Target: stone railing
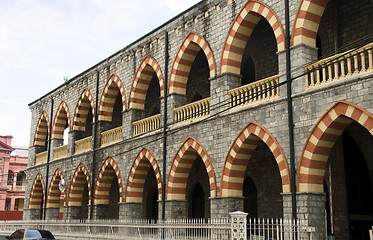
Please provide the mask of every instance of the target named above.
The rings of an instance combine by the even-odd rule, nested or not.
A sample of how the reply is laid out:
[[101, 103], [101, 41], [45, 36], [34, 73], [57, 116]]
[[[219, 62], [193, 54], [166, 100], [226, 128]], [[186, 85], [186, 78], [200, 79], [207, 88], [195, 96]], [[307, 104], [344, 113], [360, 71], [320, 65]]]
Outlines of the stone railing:
[[229, 108], [239, 107], [261, 102], [275, 98], [279, 96], [279, 79], [278, 74], [270, 77], [248, 84], [238, 88], [233, 89], [228, 92], [230, 101]]
[[92, 149], [92, 136], [91, 136], [75, 141], [75, 154], [76, 154], [88, 151]]
[[122, 140], [122, 126], [115, 128], [101, 133], [101, 146], [104, 146], [112, 144], [118, 142]]
[[42, 163], [46, 163], [47, 161], [47, 151], [46, 151], [36, 154], [35, 159], [35, 165], [42, 164]]
[[53, 160], [59, 159], [62, 158], [67, 157], [67, 145], [64, 145], [54, 148], [53, 153]]
[[358, 49], [352, 50], [342, 53], [336, 55], [319, 61], [304, 68], [305, 74], [305, 88], [308, 89], [313, 88], [330, 83], [335, 81], [344, 79], [349, 77], [354, 76], [368, 72], [373, 72], [373, 56], [372, 52], [373, 48], [373, 42]]
[[210, 112], [210, 98], [206, 98], [199, 101], [188, 104], [175, 109], [174, 110], [175, 118], [175, 122], [177, 123], [187, 121], [196, 120], [202, 118], [204, 118], [208, 116]]
[[134, 135], [135, 136], [145, 133], [150, 132], [156, 130], [160, 128], [160, 114], [158, 114], [135, 122], [133, 123]]

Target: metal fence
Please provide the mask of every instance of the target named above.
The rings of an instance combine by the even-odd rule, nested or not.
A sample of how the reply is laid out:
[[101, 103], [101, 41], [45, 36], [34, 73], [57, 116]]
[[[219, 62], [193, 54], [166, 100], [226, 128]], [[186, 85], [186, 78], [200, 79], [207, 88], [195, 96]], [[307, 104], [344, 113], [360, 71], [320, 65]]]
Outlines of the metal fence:
[[240, 221], [235, 221], [234, 218], [227, 218], [203, 220], [189, 219], [170, 220], [153, 222], [144, 220], [100, 220], [70, 221], [66, 220], [60, 221], [12, 221], [0, 222], [0, 234], [7, 235], [20, 228], [34, 228], [50, 230], [54, 234], [57, 239], [159, 239], [205, 239], [209, 239], [213, 240], [218, 239], [246, 239], [263, 240], [276, 239], [280, 240], [285, 239], [293, 240], [312, 239], [312, 228], [308, 227], [306, 221], [297, 221], [278, 219], [249, 219], [246, 223], [246, 217], [242, 216]]

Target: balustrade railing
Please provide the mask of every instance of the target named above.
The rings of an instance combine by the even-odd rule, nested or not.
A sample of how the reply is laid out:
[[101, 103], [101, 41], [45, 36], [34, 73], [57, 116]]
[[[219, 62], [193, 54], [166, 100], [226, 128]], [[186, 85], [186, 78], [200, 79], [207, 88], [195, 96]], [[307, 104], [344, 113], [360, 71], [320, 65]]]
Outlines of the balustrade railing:
[[253, 83], [242, 86], [228, 91], [230, 102], [229, 106], [231, 108], [248, 105], [265, 101], [278, 97], [279, 97], [279, 79], [278, 74], [270, 77], [257, 81]]
[[210, 111], [210, 98], [206, 98], [199, 101], [188, 104], [175, 109], [174, 110], [175, 118], [175, 122], [177, 123], [187, 121], [195, 120], [207, 117], [209, 115]]
[[101, 133], [101, 146], [104, 146], [112, 144], [118, 142], [122, 140], [122, 126], [115, 128]]
[[62, 158], [67, 157], [67, 145], [64, 145], [54, 148], [53, 153], [53, 160], [59, 159]]
[[360, 48], [347, 51], [325, 59], [323, 59], [304, 68], [305, 74], [305, 88], [308, 89], [317, 87], [339, 80], [345, 79], [349, 77], [354, 76], [368, 72], [373, 72], [373, 42]]
[[36, 154], [35, 159], [35, 165], [42, 164], [42, 163], [46, 163], [47, 161], [47, 151], [46, 151]]
[[160, 114], [159, 114], [134, 122], [133, 124], [134, 136], [149, 132], [156, 130], [160, 128]]
[[76, 154], [88, 151], [92, 149], [92, 136], [91, 136], [75, 141], [75, 154]]

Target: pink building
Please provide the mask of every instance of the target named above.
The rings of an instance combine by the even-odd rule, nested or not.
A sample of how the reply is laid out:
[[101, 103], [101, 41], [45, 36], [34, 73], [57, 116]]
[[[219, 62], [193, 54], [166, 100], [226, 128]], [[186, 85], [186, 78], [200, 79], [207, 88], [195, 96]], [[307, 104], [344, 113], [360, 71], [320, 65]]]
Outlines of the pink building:
[[7, 220], [22, 219], [22, 214], [24, 202], [25, 192], [25, 184], [26, 176], [24, 171], [27, 167], [28, 152], [27, 148], [17, 147], [12, 147], [11, 142], [12, 136], [6, 135], [8, 136], [0, 136], [0, 220]]

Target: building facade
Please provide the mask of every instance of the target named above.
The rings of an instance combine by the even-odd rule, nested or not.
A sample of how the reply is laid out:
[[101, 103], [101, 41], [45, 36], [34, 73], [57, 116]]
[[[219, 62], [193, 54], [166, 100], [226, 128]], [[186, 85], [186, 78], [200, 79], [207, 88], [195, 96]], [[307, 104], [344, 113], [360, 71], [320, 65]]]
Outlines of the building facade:
[[[310, 226], [315, 227], [317, 239], [323, 239], [326, 235], [334, 235], [341, 239], [368, 239], [368, 229], [373, 224], [373, 136], [373, 64], [372, 55], [373, 3], [369, 0], [346, 1], [289, 0], [290, 36], [286, 38], [285, 1], [203, 0], [163, 25], [30, 104], [32, 115], [24, 219], [64, 219], [181, 218], [214, 218], [227, 217], [229, 212], [239, 210], [248, 212], [250, 217], [292, 217], [292, 208], [296, 206], [296, 217], [308, 220]], [[288, 59], [285, 54], [288, 46], [290, 54]], [[290, 68], [290, 79], [286, 76]]]
[[27, 167], [28, 158], [27, 149], [19, 147], [12, 147], [11, 142], [12, 136], [6, 135], [8, 136], [0, 136], [0, 218], [3, 220], [9, 220], [22, 219], [22, 213], [24, 204], [25, 192], [25, 186], [26, 176], [24, 171]]

